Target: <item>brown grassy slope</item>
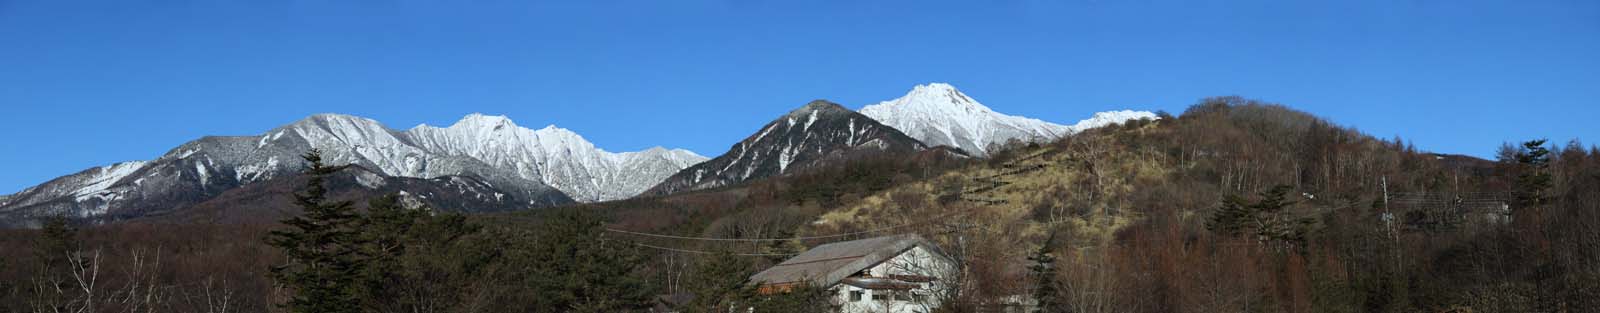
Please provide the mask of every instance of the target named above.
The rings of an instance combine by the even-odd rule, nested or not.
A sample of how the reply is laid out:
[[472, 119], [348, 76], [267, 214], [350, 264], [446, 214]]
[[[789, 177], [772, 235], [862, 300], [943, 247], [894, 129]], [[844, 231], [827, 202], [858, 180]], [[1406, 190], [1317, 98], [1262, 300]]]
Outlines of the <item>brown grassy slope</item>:
[[[1433, 154], [1420, 153], [1399, 140], [1381, 140], [1281, 106], [1227, 97], [1204, 100], [1177, 118], [1108, 127], [1071, 136], [1049, 144], [1011, 147], [982, 162], [970, 164], [939, 176], [890, 188], [826, 213], [798, 233], [812, 235], [866, 232], [858, 237], [889, 233], [915, 232], [930, 238], [969, 263], [981, 289], [1002, 295], [1025, 291], [1027, 257], [1052, 231], [1058, 234], [1057, 252], [1068, 256], [1069, 268], [1098, 269], [1140, 265], [1154, 255], [1179, 252], [1200, 245], [1233, 246], [1232, 239], [1215, 236], [1204, 229], [1206, 222], [1224, 195], [1251, 197], [1278, 184], [1294, 188], [1286, 218], [1314, 220], [1320, 230], [1333, 215], [1365, 222], [1377, 219], [1372, 203], [1381, 197], [1385, 178], [1391, 191], [1428, 192], [1466, 192], [1483, 190], [1496, 183], [1478, 166], [1455, 166], [1482, 162], [1440, 162]], [[1175, 270], [1207, 260], [1174, 258], [1161, 265], [1180, 273], [1197, 269]], [[1162, 303], [1180, 303], [1192, 295], [1179, 293]], [[1334, 242], [1321, 247], [1335, 250], [1356, 243]], [[1179, 279], [1165, 287], [1184, 289]], [[1121, 256], [1137, 260], [1106, 263]], [[1247, 252], [1238, 258], [1266, 256]]]

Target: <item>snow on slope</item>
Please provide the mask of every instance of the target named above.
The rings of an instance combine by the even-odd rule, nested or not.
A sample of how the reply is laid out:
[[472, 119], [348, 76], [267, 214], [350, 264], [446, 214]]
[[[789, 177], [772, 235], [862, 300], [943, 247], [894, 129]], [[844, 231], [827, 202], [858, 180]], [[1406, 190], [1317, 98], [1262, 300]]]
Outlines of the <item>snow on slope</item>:
[[1120, 110], [1116, 111], [1096, 112], [1091, 118], [1082, 120], [1069, 127], [1074, 132], [1078, 132], [1086, 130], [1115, 124], [1119, 124], [1130, 120], [1149, 119], [1158, 119], [1157, 114], [1147, 111]]
[[92, 173], [87, 180], [83, 182], [84, 185], [73, 192], [73, 195], [77, 201], [84, 201], [91, 197], [99, 196], [112, 185], [133, 173], [144, 166], [147, 162], [139, 161], [133, 161], [131, 162], [124, 162], [97, 168], [90, 173]]
[[[532, 206], [547, 206], [573, 201], [602, 201], [626, 198], [640, 193], [682, 169], [707, 159], [689, 151], [655, 148], [637, 152], [612, 153], [599, 149], [573, 132], [551, 126], [537, 131], [519, 127], [506, 118], [471, 114], [448, 129], [423, 125], [404, 132], [392, 130], [373, 120], [349, 115], [318, 114], [255, 136], [206, 137], [183, 144], [155, 160], [117, 163], [57, 178], [0, 200], [0, 219], [65, 214], [87, 218], [105, 215], [132, 215], [175, 208], [201, 201], [233, 188], [298, 173], [303, 166], [299, 156], [312, 148], [321, 150], [327, 163], [357, 165], [388, 176], [432, 179], [445, 176], [471, 176]], [[367, 179], [364, 183], [378, 185], [380, 180]]]
[[1025, 117], [1006, 115], [995, 111], [962, 93], [951, 85], [942, 83], [915, 86], [906, 96], [861, 108], [860, 112], [878, 121], [901, 130], [931, 146], [943, 145], [955, 147], [977, 156], [985, 156], [993, 144], [1003, 144], [1012, 138], [1027, 141], [1051, 139], [1065, 135], [1072, 131], [1068, 127]]
[[931, 146], [943, 145], [959, 148], [975, 156], [986, 156], [994, 146], [1004, 144], [1013, 139], [1029, 142], [1046, 141], [1087, 129], [1147, 116], [1153, 118], [1153, 112], [1119, 111], [1098, 113], [1092, 118], [1071, 126], [1056, 124], [1036, 119], [999, 113], [973, 99], [947, 83], [931, 83], [916, 86], [903, 97], [863, 107], [859, 112], [882, 123], [895, 128]]
[[637, 152], [613, 153], [600, 149], [574, 132], [552, 125], [536, 130], [520, 127], [506, 117], [472, 114], [449, 127], [443, 128], [422, 125], [404, 132], [412, 143], [424, 150], [440, 154], [464, 156], [479, 160], [497, 168], [512, 171], [524, 178], [545, 182], [581, 202], [605, 201], [627, 198], [638, 194], [676, 172], [708, 158], [683, 150], [669, 150], [659, 147]]
[[801, 170], [846, 161], [863, 156], [904, 153], [908, 154], [927, 149], [924, 144], [913, 138], [861, 114], [824, 100], [813, 101], [766, 124], [760, 130], [734, 145], [725, 153], [713, 159], [687, 168], [661, 182], [646, 194], [659, 195], [725, 186], [763, 178], [783, 175]]
[[422, 178], [468, 174], [468, 169], [481, 163], [476, 172], [492, 171], [548, 185], [559, 190], [579, 202], [607, 201], [627, 198], [638, 194], [681, 169], [708, 158], [683, 150], [669, 150], [658, 148], [628, 153], [613, 153], [600, 149], [574, 132], [552, 125], [536, 130], [521, 127], [505, 116], [491, 116], [477, 113], [468, 115], [449, 127], [423, 125], [401, 132], [391, 130], [370, 119], [339, 115], [320, 115], [315, 117], [324, 123], [298, 123], [290, 129], [317, 148], [333, 153], [331, 160], [370, 165], [387, 175]]

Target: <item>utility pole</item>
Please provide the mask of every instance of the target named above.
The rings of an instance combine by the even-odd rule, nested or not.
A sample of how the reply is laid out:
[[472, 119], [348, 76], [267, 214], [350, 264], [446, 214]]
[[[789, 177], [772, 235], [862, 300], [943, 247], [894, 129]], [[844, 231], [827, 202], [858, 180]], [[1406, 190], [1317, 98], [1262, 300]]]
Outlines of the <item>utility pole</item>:
[[1390, 208], [1390, 194], [1388, 190], [1387, 177], [1383, 176], [1381, 179], [1381, 185], [1383, 193], [1384, 218], [1386, 225], [1386, 230], [1390, 237], [1393, 250], [1394, 268], [1397, 272], [1401, 270], [1403, 263], [1403, 250], [1396, 229], [1395, 221], [1396, 217], [1392, 212]]
[[1386, 231], [1387, 231], [1392, 239], [1397, 239], [1394, 230], [1393, 231], [1395, 217], [1390, 209], [1390, 196], [1387, 185], [1387, 178], [1385, 176], [1381, 178], [1381, 186], [1383, 194], [1382, 198], [1383, 204], [1383, 211], [1381, 218], [1384, 222]]

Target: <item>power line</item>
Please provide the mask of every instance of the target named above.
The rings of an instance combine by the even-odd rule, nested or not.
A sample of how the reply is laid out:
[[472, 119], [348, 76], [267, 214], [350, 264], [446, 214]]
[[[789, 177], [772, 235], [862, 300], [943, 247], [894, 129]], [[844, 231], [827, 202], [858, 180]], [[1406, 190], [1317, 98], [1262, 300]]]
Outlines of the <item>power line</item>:
[[[725, 254], [737, 256], [759, 256], [763, 257], [770, 256], [789, 256], [798, 255], [798, 253], [732, 253], [697, 250], [683, 249], [659, 246], [642, 243], [636, 241], [624, 239], [619, 240], [639, 247], [667, 251], [684, 253], [701, 254], [709, 255], [714, 254]], [[535, 218], [520, 216], [502, 216], [511, 220], [534, 221], [539, 220]], [[612, 229], [605, 229], [608, 231], [615, 231]]]
[[[648, 237], [672, 239], [706, 241], [727, 242], [731, 241], [738, 242], [766, 242], [823, 239], [853, 236], [886, 231], [896, 229], [928, 224], [958, 214], [970, 213], [970, 209], [949, 213], [923, 221], [854, 232], [814, 236], [806, 236], [787, 238], [722, 238], [702, 237], [680, 236], [637, 232], [611, 228], [605, 228], [604, 231]], [[801, 253], [729, 253], [675, 248], [652, 245], [626, 239], [635, 245], [641, 247], [666, 251], [707, 255], [714, 254], [724, 254], [738, 256], [755, 256], [759, 257], [776, 256], [795, 256]]]
[[687, 240], [710, 241], [759, 242], [788, 241], [797, 241], [846, 237], [881, 232], [897, 229], [928, 224], [954, 215], [968, 213], [968, 211], [964, 210], [946, 214], [923, 221], [854, 232], [825, 235], [809, 236], [800, 236], [788, 238], [727, 238], [705, 237], [682, 236], [637, 232], [611, 228], [606, 228], [605, 231], [641, 236], [659, 238]]
[[675, 252], [701, 254], [725, 254], [737, 256], [793, 256], [801, 253], [728, 253], [697, 250], [682, 249], [657, 246], [634, 242], [634, 245], [642, 247]]
[[660, 238], [689, 240], [712, 241], [735, 241], [758, 242], [788, 241], [822, 239], [843, 237], [859, 235], [884, 231], [914, 225], [912, 224], [908, 224], [856, 232], [835, 234], [819, 236], [804, 236], [788, 238], [724, 238], [702, 237], [679, 236], [636, 232], [610, 228], [604, 229], [607, 231], [633, 235]]

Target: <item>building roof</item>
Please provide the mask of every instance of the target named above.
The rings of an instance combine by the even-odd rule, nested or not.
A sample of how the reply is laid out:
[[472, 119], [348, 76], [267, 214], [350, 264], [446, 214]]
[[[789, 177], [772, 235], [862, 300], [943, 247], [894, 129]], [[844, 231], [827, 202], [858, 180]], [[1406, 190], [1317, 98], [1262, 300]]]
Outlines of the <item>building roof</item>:
[[770, 268], [752, 276], [750, 280], [757, 284], [784, 284], [809, 281], [818, 286], [831, 286], [854, 274], [888, 260], [916, 246], [922, 246], [933, 254], [948, 259], [930, 242], [914, 234], [895, 235], [820, 245]]

